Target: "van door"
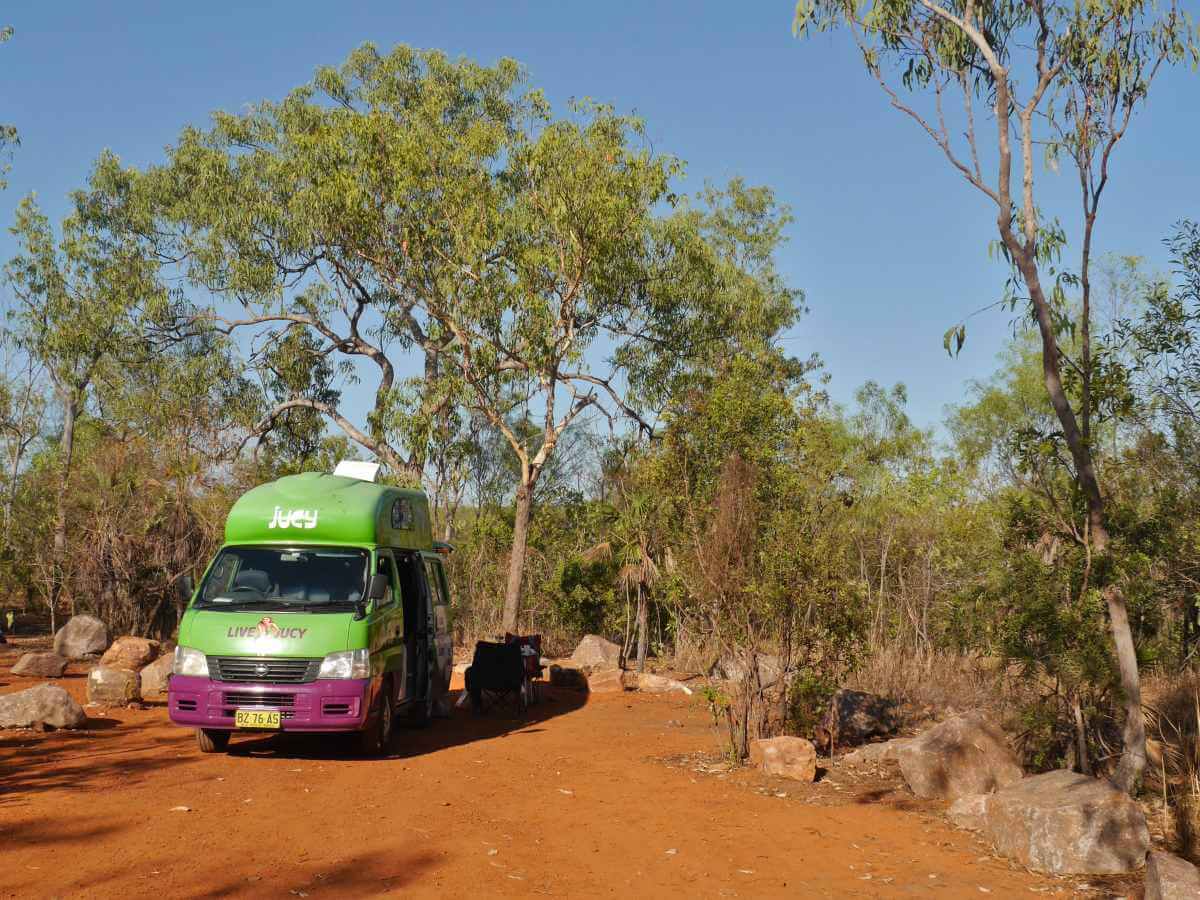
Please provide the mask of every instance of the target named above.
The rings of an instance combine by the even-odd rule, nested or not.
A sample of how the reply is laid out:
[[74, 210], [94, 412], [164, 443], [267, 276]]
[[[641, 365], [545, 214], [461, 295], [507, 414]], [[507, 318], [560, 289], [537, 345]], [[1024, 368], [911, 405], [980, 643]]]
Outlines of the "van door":
[[368, 624], [369, 644], [373, 660], [373, 670], [377, 662], [379, 671], [395, 674], [400, 685], [404, 684], [405, 666], [403, 616], [399, 603], [400, 587], [395, 559], [390, 550], [380, 549], [376, 551], [375, 573], [389, 575], [389, 589], [383, 599], [375, 602], [369, 616]]
[[422, 701], [426, 699], [426, 674], [429, 670], [430, 648], [429, 637], [430, 633], [429, 616], [430, 603], [424, 568], [419, 553], [407, 550], [395, 550], [394, 554], [399, 578], [404, 637], [403, 648], [405, 663], [402, 698], [406, 701]]
[[432, 631], [434, 636], [435, 670], [435, 695], [439, 696], [449, 690], [453, 663], [453, 637], [450, 626], [449, 594], [440, 558], [425, 557], [425, 566], [430, 589], [432, 609]]

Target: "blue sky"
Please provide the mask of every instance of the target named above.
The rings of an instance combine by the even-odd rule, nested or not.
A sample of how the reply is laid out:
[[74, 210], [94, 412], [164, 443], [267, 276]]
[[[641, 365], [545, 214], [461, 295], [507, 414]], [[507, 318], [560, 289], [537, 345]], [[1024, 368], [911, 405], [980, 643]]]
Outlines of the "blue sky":
[[[790, 0], [727, 2], [410, 2], [241, 2], [234, 4], [92, 3], [23, 3], [4, 12], [17, 34], [0, 52], [4, 92], [0, 116], [22, 131], [7, 191], [0, 195], [0, 221], [7, 225], [20, 198], [33, 190], [52, 217], [62, 215], [65, 194], [83, 182], [99, 150], [109, 147], [135, 166], [155, 162], [185, 124], [204, 124], [210, 112], [280, 95], [309, 78], [316, 65], [339, 63], [354, 46], [369, 40], [385, 47], [402, 42], [492, 62], [504, 55], [520, 60], [554, 103], [586, 95], [644, 116], [654, 148], [688, 161], [687, 191], [737, 176], [772, 186], [797, 217], [778, 262], [792, 283], [806, 292], [811, 312], [787, 338], [787, 348], [801, 357], [815, 351], [825, 360], [834, 398], [847, 402], [863, 380], [907, 383], [912, 417], [924, 426], [940, 422], [944, 405], [962, 401], [967, 380], [988, 375], [1009, 330], [1009, 314], [994, 311], [972, 319], [962, 357], [948, 360], [940, 344], [946, 327], [999, 297], [1005, 271], [987, 258], [995, 217], [983, 198], [952, 172], [917, 126], [890, 108], [844, 34], [799, 41], [791, 36]], [[1119, 150], [1097, 235], [1099, 250], [1145, 255], [1153, 268], [1166, 266], [1160, 242], [1179, 217], [1200, 217], [1200, 77], [1188, 69], [1165, 73]], [[1065, 215], [1075, 212], [1075, 190], [1066, 171], [1046, 179], [1048, 207]], [[6, 230], [0, 237], [0, 258], [12, 256], [14, 244]]]

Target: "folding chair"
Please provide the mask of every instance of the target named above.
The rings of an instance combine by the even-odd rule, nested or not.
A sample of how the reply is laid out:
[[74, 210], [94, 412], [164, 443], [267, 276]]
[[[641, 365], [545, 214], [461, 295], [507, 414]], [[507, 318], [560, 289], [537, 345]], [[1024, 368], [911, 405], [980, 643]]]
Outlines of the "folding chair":
[[528, 707], [525, 686], [526, 672], [520, 644], [515, 642], [499, 643], [481, 641], [476, 644], [472, 665], [465, 671], [465, 686], [475, 712], [482, 713], [487, 705], [511, 704], [515, 715], [523, 715]]

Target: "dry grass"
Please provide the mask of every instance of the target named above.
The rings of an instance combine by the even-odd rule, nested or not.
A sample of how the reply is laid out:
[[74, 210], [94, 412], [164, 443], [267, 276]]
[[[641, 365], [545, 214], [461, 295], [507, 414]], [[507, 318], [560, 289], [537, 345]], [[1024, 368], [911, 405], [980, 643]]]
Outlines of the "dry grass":
[[1144, 686], [1144, 709], [1147, 722], [1149, 764], [1147, 770], [1146, 789], [1162, 798], [1164, 814], [1163, 831], [1179, 854], [1194, 861], [1200, 860], [1200, 673], [1188, 672], [1180, 675], [1146, 679]]
[[943, 653], [920, 656], [894, 648], [880, 648], [848, 680], [847, 687], [887, 696], [900, 702], [911, 724], [957, 712], [979, 709], [989, 709], [1001, 712], [1012, 707], [1021, 692], [1012, 678], [1006, 678], [1001, 661], [990, 658]]

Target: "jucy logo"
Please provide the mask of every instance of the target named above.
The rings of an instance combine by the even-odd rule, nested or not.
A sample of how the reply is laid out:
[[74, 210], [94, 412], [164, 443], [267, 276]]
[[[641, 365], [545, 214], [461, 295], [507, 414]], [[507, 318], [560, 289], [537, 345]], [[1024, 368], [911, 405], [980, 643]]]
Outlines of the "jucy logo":
[[228, 627], [227, 637], [233, 638], [242, 637], [265, 637], [302, 639], [307, 632], [308, 628], [281, 628], [275, 624], [271, 617], [263, 617], [257, 625], [251, 626]]
[[317, 527], [319, 511], [315, 510], [298, 509], [283, 511], [281, 507], [275, 506], [273, 517], [269, 523], [268, 528], [298, 528], [311, 529]]

